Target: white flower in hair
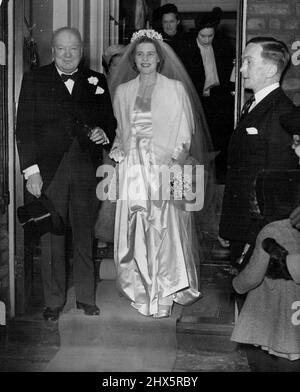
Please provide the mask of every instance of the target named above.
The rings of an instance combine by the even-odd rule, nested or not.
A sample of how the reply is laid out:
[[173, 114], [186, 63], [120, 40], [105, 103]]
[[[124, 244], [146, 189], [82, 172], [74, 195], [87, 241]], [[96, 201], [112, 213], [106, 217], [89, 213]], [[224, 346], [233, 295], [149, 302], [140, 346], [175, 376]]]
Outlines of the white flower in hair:
[[152, 29], [143, 29], [136, 32], [132, 35], [131, 42], [132, 42], [143, 37], [147, 37], [151, 39], [154, 39], [158, 40], [163, 41], [163, 38], [161, 34]]

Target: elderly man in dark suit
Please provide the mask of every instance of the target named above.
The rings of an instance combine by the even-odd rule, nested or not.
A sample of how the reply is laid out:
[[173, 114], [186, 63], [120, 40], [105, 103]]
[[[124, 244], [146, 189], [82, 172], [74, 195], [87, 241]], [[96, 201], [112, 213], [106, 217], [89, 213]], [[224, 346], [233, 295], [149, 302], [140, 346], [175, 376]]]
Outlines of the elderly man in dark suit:
[[[73, 278], [78, 309], [82, 309], [86, 315], [97, 315], [101, 312], [95, 302], [95, 280], [94, 265], [92, 257], [93, 229], [97, 208], [95, 167], [99, 165], [103, 146], [109, 148], [110, 143], [114, 140], [116, 124], [105, 77], [101, 74], [84, 67], [81, 63], [83, 46], [80, 34], [76, 29], [65, 27], [54, 32], [52, 42], [53, 63], [42, 67], [24, 75], [19, 102], [16, 135], [21, 167], [26, 181], [26, 189], [30, 197], [39, 197], [43, 192], [51, 200], [56, 210], [66, 223], [69, 219], [72, 228], [74, 253], [73, 262]], [[44, 298], [46, 307], [43, 313], [45, 320], [56, 321], [64, 305], [66, 297], [66, 265], [65, 236], [58, 236], [50, 233], [42, 236], [42, 274], [44, 289]]]
[[279, 83], [283, 72], [289, 61], [289, 54], [286, 45], [272, 38], [256, 37], [248, 42], [244, 51], [241, 70], [244, 81], [244, 87], [253, 91], [254, 95], [244, 106], [241, 118], [231, 138], [228, 153], [228, 171], [224, 194], [220, 227], [220, 237], [229, 241], [231, 253], [232, 263], [240, 269], [243, 258], [250, 246], [255, 242], [257, 231], [250, 214], [250, 199], [257, 173], [263, 169], [276, 169], [285, 170], [297, 168], [298, 160], [291, 148], [291, 138], [284, 130], [279, 119], [281, 115], [292, 110], [293, 104], [282, 90]]

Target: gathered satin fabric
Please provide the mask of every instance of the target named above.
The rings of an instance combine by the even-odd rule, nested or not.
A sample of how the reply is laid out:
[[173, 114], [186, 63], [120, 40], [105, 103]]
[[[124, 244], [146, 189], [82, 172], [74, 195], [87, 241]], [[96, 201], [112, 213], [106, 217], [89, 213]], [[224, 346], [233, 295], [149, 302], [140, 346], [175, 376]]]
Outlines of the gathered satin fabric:
[[151, 200], [151, 193], [159, 188], [159, 181], [154, 172], [157, 161], [154, 150], [151, 108], [151, 99], [143, 100], [137, 95], [131, 117], [131, 145], [125, 160], [119, 164], [119, 173], [122, 173], [123, 185], [127, 185], [123, 190], [123, 199], [117, 201], [115, 225], [115, 260], [117, 271], [119, 289], [132, 301], [132, 305], [141, 313], [148, 316], [158, 313], [158, 305], [171, 305], [174, 301], [182, 305], [192, 303], [202, 295], [198, 290], [198, 282], [195, 264], [198, 256], [195, 234], [191, 213], [175, 208], [173, 203], [167, 200], [158, 202]]

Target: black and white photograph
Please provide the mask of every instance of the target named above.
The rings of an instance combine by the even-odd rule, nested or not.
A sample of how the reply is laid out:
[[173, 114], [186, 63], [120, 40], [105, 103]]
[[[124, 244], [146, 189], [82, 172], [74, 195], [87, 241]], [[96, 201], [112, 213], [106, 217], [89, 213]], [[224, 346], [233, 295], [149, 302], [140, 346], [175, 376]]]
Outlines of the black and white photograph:
[[[218, 382], [213, 373], [253, 376], [258, 373], [300, 373], [300, 0], [294, 0], [73, 0], [0, 0], [0, 373], [31, 373], [77, 375], [70, 380], [75, 387], [79, 381], [92, 391], [106, 388], [120, 390], [168, 387], [196, 389], [201, 387], [205, 373], [211, 383]], [[60, 384], [53, 376], [48, 386], [57, 388]], [[22, 385], [22, 377], [9, 379]]]

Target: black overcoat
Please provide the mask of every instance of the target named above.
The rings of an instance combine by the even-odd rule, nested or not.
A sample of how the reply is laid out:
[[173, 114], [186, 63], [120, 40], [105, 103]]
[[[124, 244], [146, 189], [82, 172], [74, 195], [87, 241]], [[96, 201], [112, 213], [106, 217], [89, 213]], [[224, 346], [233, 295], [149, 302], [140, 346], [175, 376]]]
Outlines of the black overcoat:
[[47, 188], [57, 169], [65, 152], [69, 149], [75, 137], [77, 137], [82, 148], [89, 150], [93, 162], [96, 166], [101, 163], [102, 147], [90, 141], [86, 135], [86, 129], [84, 125], [91, 127], [99, 126], [104, 130], [111, 142], [114, 141], [116, 125], [107, 83], [104, 75], [84, 67], [79, 66], [79, 75], [74, 85], [72, 94], [69, 93], [56, 68], [54, 62], [24, 74], [19, 101], [18, 108], [16, 134], [21, 170], [25, 169], [35, 164], [38, 164], [43, 180], [43, 189]]
[[250, 209], [250, 195], [253, 189], [254, 181], [258, 172], [263, 169], [277, 169], [281, 170], [290, 169], [296, 169], [298, 166], [298, 159], [294, 151], [291, 147], [292, 140], [290, 135], [283, 128], [280, 123], [279, 118], [283, 113], [290, 112], [294, 105], [284, 93], [281, 88], [277, 88], [268, 95], [260, 102], [240, 121], [231, 138], [228, 153], [228, 169], [224, 195], [220, 225], [220, 236], [226, 239], [252, 243], [254, 239], [251, 228], [252, 224]]

